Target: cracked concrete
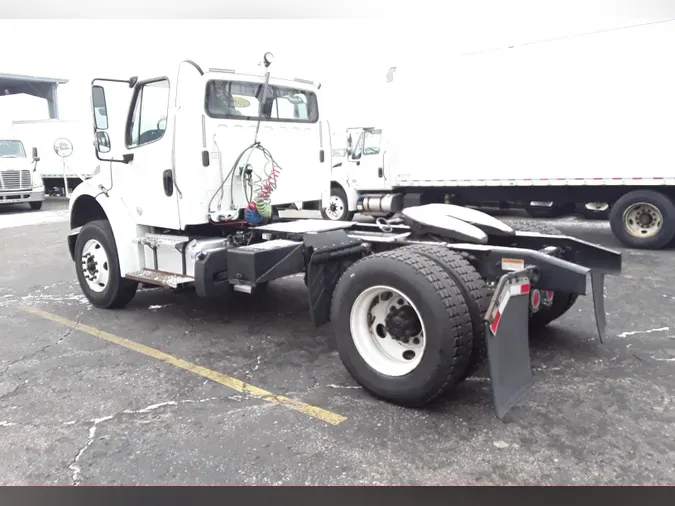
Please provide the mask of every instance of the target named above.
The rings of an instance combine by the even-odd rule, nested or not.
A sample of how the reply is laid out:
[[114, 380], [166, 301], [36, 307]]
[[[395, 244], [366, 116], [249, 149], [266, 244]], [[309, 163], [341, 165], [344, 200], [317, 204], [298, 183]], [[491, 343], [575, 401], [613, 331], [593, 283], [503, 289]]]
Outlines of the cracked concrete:
[[[344, 371], [326, 328], [314, 329], [307, 315], [307, 291], [299, 277], [271, 284], [267, 296], [237, 297], [226, 310], [220, 304], [161, 290], [141, 291], [125, 310], [100, 312], [82, 301], [64, 242], [65, 223], [0, 230], [0, 251], [7, 260], [0, 274], [0, 476], [1, 484], [479, 484], [671, 484], [675, 481], [674, 336], [671, 304], [675, 297], [675, 256], [672, 251], [625, 253], [625, 277], [607, 279], [608, 341], [602, 346], [594, 336], [591, 301], [584, 298], [552, 328], [532, 338], [532, 364], [537, 383], [526, 399], [501, 423], [492, 413], [490, 384], [483, 370], [437, 404], [425, 410], [408, 410], [373, 399]], [[121, 336], [269, 390], [349, 417], [334, 427], [291, 410], [231, 390], [203, 378], [75, 330], [64, 328], [16, 309], [20, 301]], [[617, 246], [606, 227], [575, 228], [570, 222], [563, 231], [613, 247]], [[39, 247], [46, 261], [36, 266], [32, 252]]]

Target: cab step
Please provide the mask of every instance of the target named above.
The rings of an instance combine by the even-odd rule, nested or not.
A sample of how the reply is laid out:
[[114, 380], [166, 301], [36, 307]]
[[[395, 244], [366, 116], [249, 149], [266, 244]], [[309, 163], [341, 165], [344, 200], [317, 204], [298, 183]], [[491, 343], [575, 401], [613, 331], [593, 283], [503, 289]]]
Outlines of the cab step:
[[171, 288], [177, 288], [195, 281], [193, 277], [151, 269], [144, 269], [139, 271], [126, 274], [125, 278], [143, 283]]

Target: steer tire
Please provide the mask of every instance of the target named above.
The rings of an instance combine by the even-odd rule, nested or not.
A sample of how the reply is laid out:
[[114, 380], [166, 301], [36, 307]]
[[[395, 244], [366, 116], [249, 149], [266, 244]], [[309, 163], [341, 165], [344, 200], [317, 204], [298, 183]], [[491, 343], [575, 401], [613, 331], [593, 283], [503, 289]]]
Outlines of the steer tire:
[[[470, 314], [461, 290], [449, 275], [434, 260], [412, 251], [394, 250], [369, 256], [358, 261], [348, 268], [340, 278], [334, 292], [331, 305], [331, 318], [337, 350], [346, 369], [363, 388], [375, 396], [393, 403], [409, 407], [421, 407], [432, 402], [460, 382], [465, 374], [471, 355], [473, 343]], [[357, 347], [356, 343], [371, 343], [375, 350], [379, 344], [377, 336], [366, 327], [358, 327], [356, 317], [352, 323], [352, 315], [359, 315], [359, 308], [355, 304], [361, 294], [372, 287], [385, 287], [399, 291], [407, 297], [419, 314], [423, 323], [425, 348], [417, 365], [410, 371], [397, 375], [378, 371], [369, 364]], [[352, 335], [352, 327], [358, 331]]]
[[[552, 305], [549, 307], [542, 306], [537, 312], [530, 314], [529, 323], [529, 331], [535, 331], [540, 330], [569, 311], [578, 298], [578, 294], [572, 294], [564, 292], [555, 292]], [[566, 235], [555, 227], [545, 223], [517, 220], [510, 220], [504, 222], [517, 231], [528, 232], [534, 232], [549, 235]]]
[[[113, 233], [108, 220], [97, 220], [86, 223], [78, 235], [74, 250], [76, 274], [81, 288], [87, 299], [96, 307], [107, 309], [124, 308], [134, 297], [138, 287], [138, 283], [121, 277], [117, 250]], [[81, 263], [83, 250], [88, 241], [93, 240], [97, 241], [104, 250], [108, 258], [107, 267], [109, 271], [109, 279], [107, 284], [101, 292], [93, 291], [85, 278]]]
[[324, 220], [342, 221], [351, 221], [356, 213], [348, 210], [348, 200], [347, 196], [345, 192], [342, 188], [338, 187], [331, 187], [331, 199], [336, 198], [340, 200], [342, 204], [343, 210], [338, 218], [331, 218], [327, 213], [325, 208], [321, 208], [321, 214]]
[[487, 357], [487, 345], [485, 333], [485, 322], [484, 318], [489, 306], [492, 294], [485, 281], [476, 270], [462, 254], [452, 251], [441, 245], [413, 245], [404, 247], [399, 251], [409, 251], [418, 253], [435, 261], [451, 277], [462, 293], [471, 318], [473, 338], [472, 350], [467, 369], [461, 379], [464, 379], [474, 374], [485, 361]]

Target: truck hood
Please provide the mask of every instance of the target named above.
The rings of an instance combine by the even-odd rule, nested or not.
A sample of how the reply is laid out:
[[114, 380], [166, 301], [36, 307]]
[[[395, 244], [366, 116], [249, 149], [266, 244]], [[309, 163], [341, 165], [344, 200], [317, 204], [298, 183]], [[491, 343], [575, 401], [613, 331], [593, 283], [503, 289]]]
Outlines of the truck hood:
[[0, 170], [19, 170], [24, 169], [33, 170], [33, 164], [32, 159], [28, 158], [0, 158]]

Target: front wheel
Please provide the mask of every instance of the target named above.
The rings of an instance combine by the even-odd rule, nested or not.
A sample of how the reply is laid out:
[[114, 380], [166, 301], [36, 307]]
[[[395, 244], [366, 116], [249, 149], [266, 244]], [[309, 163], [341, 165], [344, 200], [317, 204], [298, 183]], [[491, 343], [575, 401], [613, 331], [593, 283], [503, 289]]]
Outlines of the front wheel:
[[659, 249], [669, 244], [675, 237], [675, 203], [667, 195], [651, 190], [637, 190], [624, 195], [612, 206], [610, 214], [610, 225], [613, 233], [620, 242], [629, 247], [643, 249]]
[[33, 202], [29, 202], [29, 205], [32, 210], [39, 210], [41, 209], [43, 204], [42, 201], [37, 201]]
[[113, 233], [109, 223], [105, 220], [97, 220], [85, 224], [77, 237], [74, 254], [77, 277], [83, 293], [94, 306], [107, 309], [124, 307], [129, 303], [136, 293], [138, 283], [121, 277], [117, 250]]
[[454, 281], [435, 261], [416, 252], [395, 250], [370, 256], [355, 263], [342, 275], [333, 294], [331, 316], [337, 348], [341, 359], [349, 373], [369, 392], [388, 401], [406, 406], [420, 407], [431, 402], [462, 380], [467, 369], [473, 345], [473, 335], [470, 314], [461, 292]]
[[353, 218], [355, 213], [350, 211], [348, 207], [348, 199], [344, 189], [337, 187], [331, 189], [330, 205], [326, 208], [321, 210], [322, 217], [325, 219], [335, 221], [351, 221]]

